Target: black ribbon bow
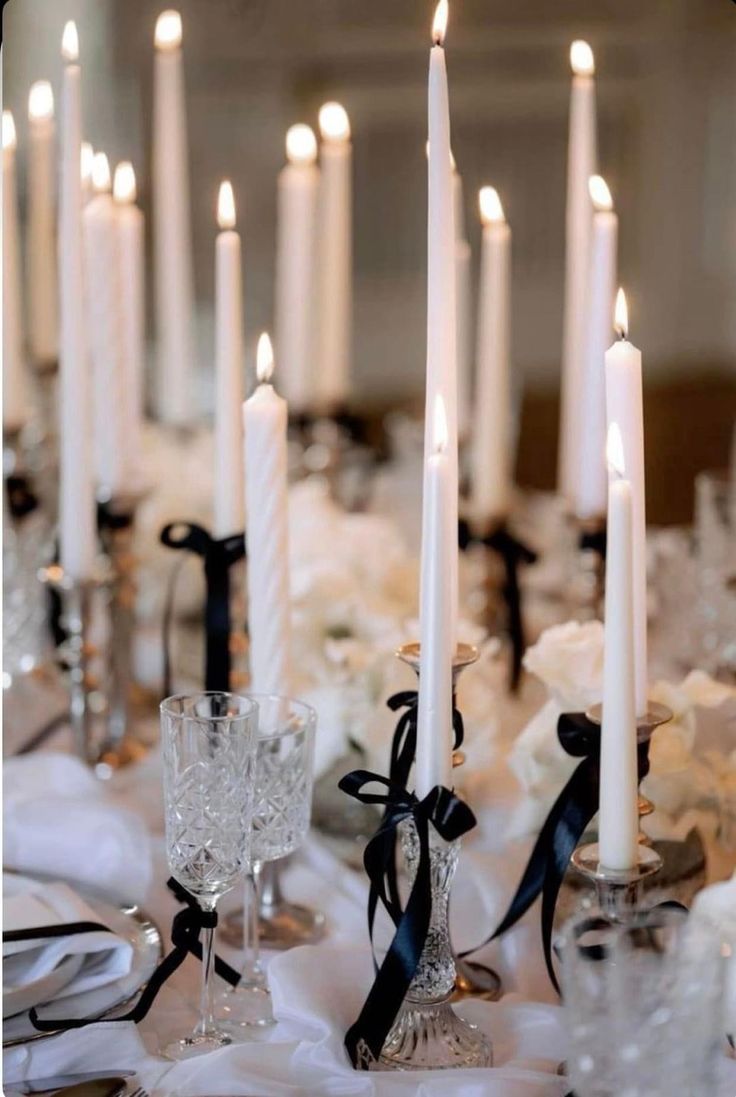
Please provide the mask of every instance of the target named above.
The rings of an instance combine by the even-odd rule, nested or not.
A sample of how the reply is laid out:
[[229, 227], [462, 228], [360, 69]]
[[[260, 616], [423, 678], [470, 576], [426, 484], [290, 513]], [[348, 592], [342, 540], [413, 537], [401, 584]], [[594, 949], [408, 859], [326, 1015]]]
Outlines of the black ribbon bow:
[[29, 477], [24, 474], [17, 473], [6, 476], [5, 483], [8, 508], [12, 518], [19, 520], [38, 509], [39, 501]]
[[[436, 785], [422, 801], [418, 800], [414, 793], [384, 777], [365, 770], [356, 770], [344, 776], [339, 783], [340, 789], [363, 804], [384, 804], [385, 810], [381, 824], [364, 849], [364, 865], [369, 878], [368, 927], [372, 950], [375, 913], [380, 899], [397, 929], [383, 961], [378, 967], [374, 954], [375, 979], [358, 1018], [345, 1035], [345, 1045], [353, 1065], [358, 1069], [368, 1069], [378, 1058], [416, 972], [426, 940], [431, 916], [431, 875], [429, 827], [430, 822], [445, 841], [452, 842], [471, 829], [476, 821], [471, 809], [451, 791]], [[388, 883], [390, 868], [394, 861], [396, 829], [400, 822], [411, 817], [416, 827], [419, 845], [419, 856], [416, 874], [404, 909], [390, 893]], [[364, 792], [365, 785], [383, 784], [385, 791], [378, 793]]]
[[607, 530], [605, 525], [594, 529], [583, 530], [580, 535], [579, 542], [579, 548], [582, 550], [588, 550], [597, 553], [601, 560], [605, 562], [607, 547]]
[[[598, 811], [600, 782], [600, 726], [587, 718], [584, 713], [564, 713], [559, 717], [557, 731], [559, 740], [566, 753], [581, 760], [554, 803], [536, 841], [519, 885], [506, 914], [493, 934], [481, 945], [462, 954], [466, 956], [503, 934], [519, 921], [541, 893], [541, 926], [545, 961], [548, 973], [555, 989], [559, 991], [552, 960], [552, 931], [557, 896], [572, 855], [588, 825]], [[638, 775], [640, 782], [649, 771], [649, 740], [638, 743]]]
[[533, 564], [537, 559], [537, 554], [530, 548], [512, 534], [504, 524], [497, 526], [490, 534], [483, 536], [473, 534], [468, 523], [461, 519], [459, 523], [459, 546], [463, 551], [472, 543], [479, 543], [496, 552], [503, 562], [505, 577], [502, 592], [507, 609], [507, 625], [512, 647], [512, 661], [510, 679], [510, 687], [513, 692], [517, 690], [520, 679], [523, 657], [526, 646], [524, 631], [519, 580], [519, 566]]
[[[416, 755], [418, 696], [418, 690], [408, 690], [399, 692], [389, 697], [386, 703], [392, 711], [397, 712], [401, 709], [405, 710], [399, 717], [392, 739], [389, 773], [389, 780], [406, 788], [408, 784], [409, 774]], [[454, 750], [459, 749], [464, 740], [464, 727], [462, 715], [458, 709], [453, 706], [452, 718], [454, 733]]]
[[[214, 538], [202, 526], [187, 522], [174, 522], [165, 526], [160, 535], [161, 542], [172, 549], [189, 551], [203, 558], [206, 585], [205, 624], [206, 641], [205, 690], [228, 691], [230, 684], [230, 567], [246, 555], [245, 536], [240, 533], [219, 540]], [[173, 613], [173, 599], [177, 572], [175, 572], [169, 588], [164, 619], [164, 697], [171, 694], [171, 663], [169, 638]]]
[[[131, 1021], [138, 1023], [145, 1018], [161, 988], [190, 954], [202, 961], [202, 946], [199, 938], [202, 929], [215, 928], [218, 921], [217, 911], [203, 911], [194, 896], [172, 877], [166, 884], [184, 908], [174, 916], [171, 932], [172, 949], [161, 961], [151, 976], [134, 1007], [125, 1014], [107, 1019], [111, 1022]], [[51, 1032], [80, 1028], [96, 1021], [97, 1017], [68, 1019], [40, 1018], [34, 1006], [29, 1013], [30, 1021], [38, 1031]], [[215, 972], [233, 987], [239, 983], [240, 975], [226, 962], [215, 956], [214, 963]], [[87, 929], [76, 929], [72, 932], [87, 932], [91, 929], [107, 929], [107, 927], [93, 923], [77, 923], [76, 926], [87, 926]], [[35, 936], [67, 935], [65, 933], [44, 933], [34, 930], [28, 932]], [[69, 927], [59, 926], [50, 929], [67, 931]]]

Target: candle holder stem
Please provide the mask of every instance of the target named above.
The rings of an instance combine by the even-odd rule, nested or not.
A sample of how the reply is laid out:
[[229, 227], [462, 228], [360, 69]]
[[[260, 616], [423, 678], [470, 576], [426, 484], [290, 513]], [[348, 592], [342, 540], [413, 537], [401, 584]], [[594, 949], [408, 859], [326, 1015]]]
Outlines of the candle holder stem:
[[[481, 998], [488, 1001], [498, 1001], [503, 991], [501, 978], [494, 969], [478, 961], [455, 957], [456, 979], [453, 997], [456, 1001], [466, 997]], [[477, 662], [480, 654], [475, 646], [459, 643], [453, 656], [452, 675], [453, 704], [455, 708], [458, 680], [463, 670]], [[397, 652], [397, 657], [411, 667], [419, 679], [420, 671], [420, 643], [405, 643]], [[465, 752], [461, 749], [456, 749], [453, 753], [453, 769], [462, 766], [465, 761]]]
[[106, 737], [99, 754], [98, 764], [106, 773], [143, 757], [151, 746], [133, 733], [131, 708], [133, 683], [132, 660], [135, 626], [136, 575], [137, 559], [133, 551], [133, 540], [137, 507], [145, 496], [143, 491], [113, 498], [100, 507], [100, 526], [103, 545], [110, 562], [112, 577], [110, 604], [110, 632], [108, 710]]
[[69, 712], [74, 741], [74, 749], [80, 759], [90, 766], [98, 761], [96, 718], [101, 708], [102, 696], [94, 669], [99, 653], [92, 640], [94, 604], [97, 594], [109, 589], [111, 575], [101, 571], [91, 579], [75, 580], [65, 574], [60, 565], [54, 564], [40, 572], [41, 581], [60, 594], [62, 602], [61, 622], [67, 638], [58, 650], [67, 671], [69, 690]]
[[[401, 1008], [384, 1044], [378, 1064], [379, 1069], [412, 1070], [487, 1067], [492, 1065], [492, 1046], [486, 1036], [455, 1013], [451, 1001], [455, 986], [456, 969], [449, 936], [449, 899], [460, 848], [460, 840], [448, 843], [430, 826], [431, 917], [427, 936], [417, 970]], [[406, 820], [400, 827], [401, 843], [411, 880], [417, 874], [420, 852], [419, 841], [414, 820]]]

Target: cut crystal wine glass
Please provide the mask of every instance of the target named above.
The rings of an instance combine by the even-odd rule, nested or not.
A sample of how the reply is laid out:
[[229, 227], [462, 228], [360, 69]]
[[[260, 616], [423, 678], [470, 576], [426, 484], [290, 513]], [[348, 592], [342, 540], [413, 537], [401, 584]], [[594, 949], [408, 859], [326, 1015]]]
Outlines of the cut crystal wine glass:
[[[258, 708], [253, 700], [227, 693], [207, 692], [169, 698], [161, 704], [161, 719], [167, 860], [172, 876], [195, 897], [203, 911], [215, 911], [218, 900], [240, 879], [247, 868], [252, 819]], [[216, 1025], [213, 1011], [211, 978], [214, 958], [214, 928], [202, 929], [202, 985], [199, 1021], [192, 1035], [170, 1044], [163, 1053], [171, 1058], [184, 1058], [211, 1050], [231, 1042], [231, 1037]]]
[[222, 994], [220, 1002], [223, 1018], [231, 1028], [271, 1025], [274, 1020], [266, 976], [259, 956], [258, 909], [258, 881], [262, 864], [288, 856], [303, 843], [310, 825], [313, 781], [313, 755], [316, 714], [311, 706], [279, 695], [249, 695], [259, 708], [259, 727], [255, 774], [255, 790], [249, 871], [247, 875], [243, 917], [244, 963], [240, 985]]

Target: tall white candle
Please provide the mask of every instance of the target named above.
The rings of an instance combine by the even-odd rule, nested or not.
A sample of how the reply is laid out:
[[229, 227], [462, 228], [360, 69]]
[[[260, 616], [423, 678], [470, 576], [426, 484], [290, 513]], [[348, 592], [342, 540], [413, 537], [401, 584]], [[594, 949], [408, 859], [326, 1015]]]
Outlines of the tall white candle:
[[54, 103], [53, 92], [49, 81], [43, 80], [33, 84], [30, 90], [28, 106], [29, 124], [28, 170], [27, 265], [28, 339], [31, 356], [38, 364], [45, 365], [56, 361], [58, 354], [58, 307], [55, 204], [56, 176]]
[[12, 112], [5, 110], [2, 114], [3, 198], [2, 244], [3, 274], [3, 425], [6, 432], [19, 430], [25, 423], [29, 413], [26, 370], [24, 355], [22, 319], [20, 250], [16, 170], [16, 133]]
[[94, 150], [92, 144], [88, 141], [82, 141], [80, 149], [80, 164], [82, 191], [82, 201], [83, 205], [87, 203], [93, 194], [92, 179], [92, 171], [94, 159]]
[[612, 479], [608, 491], [608, 498], [603, 699], [601, 737], [599, 838], [599, 858], [601, 865], [610, 870], [626, 871], [636, 863], [638, 824], [637, 734], [634, 693], [633, 592], [632, 559], [632, 486], [625, 476], [624, 451], [621, 434], [617, 424], [613, 421], [609, 429], [608, 456]]
[[120, 493], [126, 485], [127, 439], [124, 430], [126, 423], [124, 408], [127, 397], [123, 365], [121, 304], [122, 286], [117, 211], [110, 191], [111, 183], [109, 166], [106, 154], [99, 152], [95, 154], [93, 169], [94, 196], [84, 208], [82, 216], [84, 244], [86, 304], [86, 321], [93, 378], [95, 476], [100, 498], [107, 498]]
[[[434, 451], [433, 422], [437, 397], [442, 395], [447, 423], [446, 455], [455, 487], [448, 504], [450, 509], [443, 527], [454, 547], [446, 552], [449, 563], [448, 579], [451, 593], [452, 641], [454, 646], [457, 623], [458, 583], [457, 524], [458, 496], [457, 365], [455, 294], [456, 277], [455, 262], [455, 238], [448, 86], [443, 42], [448, 18], [448, 0], [440, 0], [433, 20], [428, 87], [428, 272], [427, 295], [427, 345], [424, 462], [426, 480], [429, 459]], [[429, 510], [423, 509], [423, 542], [427, 535], [426, 524]], [[423, 577], [421, 599], [425, 598]]]
[[123, 161], [117, 165], [114, 176], [113, 197], [116, 205], [120, 279], [120, 336], [123, 383], [122, 404], [127, 473], [133, 483], [139, 481], [142, 473], [140, 458], [142, 421], [144, 413], [145, 353], [145, 306], [144, 215], [136, 204], [137, 193], [135, 173], [131, 162]]
[[314, 133], [308, 125], [296, 124], [289, 129], [286, 136], [287, 164], [279, 174], [277, 192], [277, 238], [275, 308], [276, 342], [282, 387], [292, 413], [302, 413], [310, 409], [316, 398], [314, 306], [316, 263], [316, 229], [319, 171], [316, 165], [317, 145]]
[[60, 479], [59, 524], [60, 560], [65, 573], [75, 580], [88, 578], [93, 571], [96, 545], [96, 517], [92, 461], [92, 402], [84, 314], [84, 277], [82, 232], [80, 67], [78, 63], [78, 38], [75, 24], [69, 21], [64, 28], [62, 40], [63, 71], [60, 122], [59, 244], [58, 248], [60, 327], [59, 377], [60, 395]]
[[582, 519], [604, 516], [606, 510], [608, 478], [605, 461], [606, 429], [606, 409], [604, 357], [611, 335], [611, 324], [616, 287], [618, 219], [614, 211], [610, 190], [601, 176], [592, 176], [588, 184], [594, 211], [590, 256], [586, 324], [579, 398], [579, 459], [572, 471], [571, 498], [575, 514]]
[[451, 591], [447, 578], [451, 567], [452, 546], [447, 534], [448, 517], [452, 512], [457, 486], [447, 451], [448, 436], [444, 400], [437, 394], [432, 423], [432, 449], [425, 469], [424, 522], [421, 563], [422, 575], [422, 593], [420, 611], [420, 670], [417, 724], [416, 771], [416, 795], [422, 799], [436, 784], [451, 787], [453, 739], [452, 718], [452, 657], [454, 648]]
[[192, 414], [193, 350], [196, 331], [193, 321], [194, 296], [190, 212], [188, 149], [182, 49], [182, 26], [179, 11], [166, 10], [158, 16], [155, 33], [155, 41], [152, 168], [153, 173], [154, 256], [158, 350], [157, 403], [159, 416], [167, 423], [182, 424], [190, 420]]
[[242, 423], [243, 379], [243, 330], [242, 307], [241, 242], [240, 234], [235, 230], [236, 214], [233, 190], [229, 181], [223, 181], [219, 189], [217, 216], [219, 231], [216, 242], [215, 277], [215, 472], [214, 495], [214, 535], [220, 539], [243, 529], [244, 520], [243, 446]]
[[482, 187], [479, 197], [480, 212], [483, 225], [479, 303], [476, 398], [473, 436], [471, 513], [475, 522], [483, 528], [507, 514], [509, 502], [510, 456], [510, 279], [511, 235], [498, 194], [493, 187]]
[[269, 338], [264, 332], [259, 339], [257, 355], [257, 386], [253, 394], [243, 405], [243, 424], [245, 439], [245, 467], [248, 564], [247, 573], [251, 684], [253, 692], [288, 694], [290, 679], [290, 616], [287, 490], [287, 403], [275, 391], [270, 381], [273, 368], [273, 355]]
[[472, 251], [466, 236], [465, 226], [463, 180], [453, 156], [453, 205], [455, 230], [456, 314], [457, 408], [457, 427], [459, 440], [465, 439], [470, 431], [472, 376], [471, 321]]
[[636, 715], [643, 716], [647, 709], [647, 593], [646, 570], [646, 506], [641, 352], [627, 340], [628, 319], [625, 295], [620, 289], [616, 298], [615, 325], [620, 337], [606, 352], [605, 364], [607, 423], [617, 423], [621, 432], [626, 460], [627, 476], [631, 484], [633, 517], [633, 603]]
[[318, 252], [318, 346], [316, 366], [319, 405], [329, 411], [344, 405], [349, 395], [351, 355], [352, 317], [352, 150], [348, 115], [340, 103], [330, 102], [323, 105], [319, 113], [319, 126], [321, 138], [320, 159]]
[[590, 46], [581, 40], [571, 44], [570, 59], [573, 73], [570, 104], [567, 181], [565, 294], [563, 332], [558, 478], [558, 491], [569, 499], [574, 471], [579, 460], [578, 438], [579, 397], [586, 310], [586, 286], [588, 274], [592, 213], [588, 189], [589, 178], [596, 172], [597, 148], [595, 105], [594, 58]]

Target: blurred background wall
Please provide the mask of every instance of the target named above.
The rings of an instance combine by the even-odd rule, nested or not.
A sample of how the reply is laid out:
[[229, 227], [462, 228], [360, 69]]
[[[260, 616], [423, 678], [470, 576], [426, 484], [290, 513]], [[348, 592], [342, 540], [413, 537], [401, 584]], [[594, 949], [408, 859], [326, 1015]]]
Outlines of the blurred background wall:
[[[692, 476], [698, 468], [725, 463], [736, 409], [736, 4], [726, 0], [452, 0], [447, 43], [454, 153], [464, 180], [468, 231], [477, 261], [479, 238], [476, 197], [483, 182], [497, 186], [514, 232], [513, 352], [518, 390], [523, 396], [518, 472], [521, 482], [549, 486], [554, 476], [564, 260], [564, 209], [570, 40], [584, 36], [596, 52], [600, 162], [621, 219], [620, 278], [629, 295], [632, 338], [644, 350], [650, 514], [656, 522], [689, 518]], [[328, 97], [343, 101], [351, 118], [355, 152], [355, 399], [380, 406], [421, 395], [424, 361], [426, 234], [426, 68], [433, 0], [181, 0], [188, 95], [194, 241], [202, 365], [209, 366], [213, 275], [214, 212], [218, 181], [228, 175], [234, 182], [244, 240], [248, 347], [272, 320], [276, 175], [282, 164], [285, 130], [295, 120], [315, 124], [318, 107]], [[28, 87], [45, 76], [58, 88], [60, 35], [66, 18], [76, 18], [80, 35], [87, 136], [112, 159], [132, 158], [138, 174], [141, 204], [150, 215], [150, 134], [152, 43], [156, 16], [164, 5], [153, 0], [12, 0], [4, 7], [4, 104], [15, 112], [22, 152]]]

